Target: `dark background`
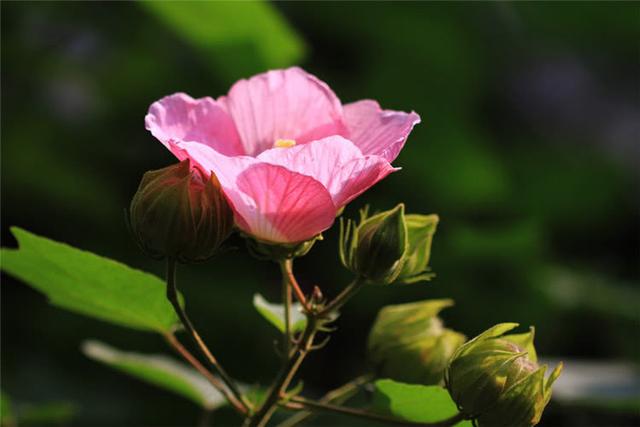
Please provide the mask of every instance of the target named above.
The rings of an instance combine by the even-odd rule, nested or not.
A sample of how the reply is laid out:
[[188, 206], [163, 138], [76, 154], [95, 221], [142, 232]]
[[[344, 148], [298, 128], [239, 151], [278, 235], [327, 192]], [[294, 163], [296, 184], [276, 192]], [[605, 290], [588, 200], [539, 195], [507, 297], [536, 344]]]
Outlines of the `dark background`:
[[[418, 111], [422, 118], [395, 164], [404, 167], [350, 205], [344, 215], [353, 216], [365, 202], [384, 210], [404, 200], [410, 212], [439, 213], [441, 220], [433, 248], [434, 281], [409, 287], [367, 289], [348, 305], [326, 350], [312, 354], [302, 370], [307, 393], [321, 393], [366, 370], [364, 343], [372, 320], [380, 306], [423, 298], [453, 297], [457, 304], [442, 315], [449, 326], [472, 336], [502, 320], [536, 325], [538, 353], [567, 361], [583, 359], [637, 365], [640, 298], [638, 289], [640, 124], [639, 7], [637, 3], [309, 3], [148, 3], [2, 2], [2, 245], [16, 245], [7, 228], [16, 225], [161, 275], [164, 266], [139, 253], [127, 234], [122, 216], [143, 172], [170, 164], [175, 159], [144, 129], [143, 118], [152, 101], [179, 90], [197, 97], [223, 95], [235, 80], [267, 69], [298, 64], [327, 82], [344, 102], [373, 97], [387, 108]], [[32, 289], [2, 276], [2, 389], [16, 405], [69, 402], [77, 409], [69, 424], [80, 426], [190, 425], [199, 417], [197, 407], [95, 363], [79, 353], [80, 342], [93, 337], [125, 350], [165, 352], [161, 339], [58, 310]], [[181, 269], [180, 281], [190, 315], [228, 371], [245, 383], [268, 383], [279, 363], [272, 350], [276, 332], [250, 306], [256, 291], [275, 301], [280, 291], [276, 265], [251, 259], [238, 238], [238, 250], [202, 265]], [[637, 380], [632, 390], [584, 390], [586, 401], [552, 401], [542, 425], [631, 425], [640, 423]], [[335, 227], [295, 268], [305, 290], [318, 283], [327, 295], [335, 295], [350, 278], [338, 263]], [[222, 422], [236, 422], [229, 410], [215, 416]]]

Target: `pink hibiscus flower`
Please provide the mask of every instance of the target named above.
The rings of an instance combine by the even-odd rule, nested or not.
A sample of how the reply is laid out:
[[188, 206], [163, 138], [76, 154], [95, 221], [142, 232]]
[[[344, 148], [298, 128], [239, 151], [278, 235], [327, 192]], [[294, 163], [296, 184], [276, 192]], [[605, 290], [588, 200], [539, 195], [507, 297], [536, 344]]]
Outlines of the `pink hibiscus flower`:
[[215, 100], [209, 97], [194, 99], [182, 92], [168, 96], [152, 104], [145, 119], [146, 128], [180, 160], [190, 158], [193, 164], [206, 174], [215, 173], [235, 213], [236, 223], [241, 230], [261, 241], [277, 243], [296, 243], [310, 239], [331, 226], [339, 209], [396, 169], [389, 164], [397, 157], [414, 125], [421, 121], [416, 113], [382, 110], [376, 101], [364, 100], [344, 105], [325, 83], [301, 69], [295, 68], [270, 71], [235, 83], [227, 95]]

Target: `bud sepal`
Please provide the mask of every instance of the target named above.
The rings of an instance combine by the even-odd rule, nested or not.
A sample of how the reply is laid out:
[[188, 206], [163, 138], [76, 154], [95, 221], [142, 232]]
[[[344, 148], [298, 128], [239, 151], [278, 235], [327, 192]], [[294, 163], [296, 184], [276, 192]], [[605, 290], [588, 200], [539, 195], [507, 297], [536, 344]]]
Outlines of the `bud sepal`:
[[407, 253], [403, 267], [399, 275], [398, 282], [404, 284], [410, 284], [422, 281], [427, 281], [433, 278], [435, 274], [430, 271], [428, 265], [429, 265], [432, 243], [439, 219], [438, 215], [406, 214], [405, 219], [407, 228], [408, 244], [408, 248]]
[[247, 234], [241, 233], [242, 237], [244, 237], [246, 242], [247, 248], [250, 254], [257, 259], [262, 260], [268, 260], [278, 262], [287, 259], [292, 259], [305, 256], [312, 248], [316, 241], [324, 240], [321, 233], [306, 241], [295, 243], [277, 243], [261, 241]]

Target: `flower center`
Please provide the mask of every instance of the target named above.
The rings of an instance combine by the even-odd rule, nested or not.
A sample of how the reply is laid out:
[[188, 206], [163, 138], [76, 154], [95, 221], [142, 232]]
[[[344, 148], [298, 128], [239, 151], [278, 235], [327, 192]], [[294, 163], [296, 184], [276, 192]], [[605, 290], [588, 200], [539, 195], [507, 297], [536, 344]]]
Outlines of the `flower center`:
[[296, 141], [292, 139], [277, 139], [272, 147], [277, 148], [288, 148], [292, 147], [296, 145]]

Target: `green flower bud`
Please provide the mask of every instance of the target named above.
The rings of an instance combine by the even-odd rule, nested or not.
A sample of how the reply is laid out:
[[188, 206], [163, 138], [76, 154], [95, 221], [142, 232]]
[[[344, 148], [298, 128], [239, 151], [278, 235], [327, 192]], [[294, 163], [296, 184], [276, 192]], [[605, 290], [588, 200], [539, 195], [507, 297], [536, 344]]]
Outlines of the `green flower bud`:
[[453, 305], [453, 301], [448, 299], [430, 300], [384, 307], [378, 314], [368, 338], [368, 351], [370, 359], [378, 376], [408, 383], [430, 385], [442, 384], [445, 370], [452, 354], [466, 339], [464, 335], [444, 327], [442, 321], [437, 315], [443, 309]]
[[405, 216], [408, 234], [408, 249], [405, 262], [399, 276], [398, 281], [404, 283], [408, 284], [430, 279], [432, 274], [428, 272], [428, 265], [430, 257], [432, 241], [434, 236], [439, 219], [437, 215], [429, 215], [409, 214]]
[[400, 204], [393, 209], [369, 217], [366, 209], [362, 211], [360, 223], [356, 225], [353, 221], [348, 221], [346, 227], [341, 222], [340, 258], [343, 265], [348, 269], [370, 283], [384, 285], [393, 283], [400, 273], [408, 247], [407, 232], [403, 204]]
[[514, 323], [504, 323], [496, 325], [462, 346], [455, 352], [446, 373], [445, 382], [451, 396], [463, 414], [474, 419], [479, 427], [531, 427], [539, 422], [544, 409], [551, 396], [551, 386], [560, 374], [562, 364], [556, 367], [549, 377], [545, 378], [546, 366], [539, 366], [533, 345], [534, 331], [532, 327], [529, 333], [512, 335], [502, 335], [519, 325]]
[[135, 240], [146, 253], [155, 258], [171, 257], [183, 262], [195, 262], [204, 260], [214, 255], [231, 233], [233, 225], [233, 214], [214, 174], [208, 180], [197, 170], [191, 170], [189, 159], [162, 169], [145, 173], [131, 203], [129, 213], [129, 225]]

